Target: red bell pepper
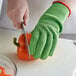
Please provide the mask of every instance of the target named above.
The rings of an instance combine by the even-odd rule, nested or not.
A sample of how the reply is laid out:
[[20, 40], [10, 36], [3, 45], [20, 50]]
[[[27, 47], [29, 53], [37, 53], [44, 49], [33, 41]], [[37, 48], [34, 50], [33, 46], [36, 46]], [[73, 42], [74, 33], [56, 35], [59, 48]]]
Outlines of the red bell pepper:
[[[25, 35], [24, 34], [20, 35], [20, 36], [17, 44], [16, 40], [18, 39], [14, 38], [14, 43], [17, 47], [17, 55], [20, 60], [35, 60], [31, 54], [30, 57], [32, 58], [29, 59], [28, 55], [26, 50], [27, 50], [25, 47]], [[27, 32], [26, 37], [28, 41], [28, 44], [30, 44], [30, 42], [32, 34], [28, 34]]]

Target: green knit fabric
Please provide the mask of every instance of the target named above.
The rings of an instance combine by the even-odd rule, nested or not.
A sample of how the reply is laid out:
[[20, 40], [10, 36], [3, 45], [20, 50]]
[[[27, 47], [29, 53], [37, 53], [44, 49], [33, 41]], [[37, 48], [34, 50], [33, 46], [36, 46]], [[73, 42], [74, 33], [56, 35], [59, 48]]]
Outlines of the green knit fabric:
[[69, 14], [69, 12], [68, 8], [63, 5], [59, 3], [54, 3], [40, 18], [38, 22], [38, 23], [35, 28], [32, 32], [32, 36], [31, 39], [30, 44], [29, 48], [30, 46], [30, 51], [31, 55], [33, 55], [35, 59], [36, 59], [40, 58], [44, 60], [45, 59], [49, 56], [52, 56], [57, 44], [57, 41], [59, 37], [59, 35], [62, 31], [63, 27], [62, 25], [66, 19]]

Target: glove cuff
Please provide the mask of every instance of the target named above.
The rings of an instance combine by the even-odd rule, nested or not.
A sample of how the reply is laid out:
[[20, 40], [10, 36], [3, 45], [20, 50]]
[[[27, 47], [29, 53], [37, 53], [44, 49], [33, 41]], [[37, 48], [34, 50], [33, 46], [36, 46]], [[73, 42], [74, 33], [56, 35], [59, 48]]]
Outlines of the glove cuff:
[[53, 17], [58, 20], [59, 20], [59, 21], [62, 25], [67, 18], [69, 14], [69, 11], [67, 7], [60, 3], [56, 3], [52, 4], [52, 6], [44, 13], [45, 15], [49, 15], [49, 17]]
[[69, 13], [68, 18], [71, 14], [71, 10], [70, 7], [63, 2], [61, 1], [54, 1], [53, 4], [56, 3], [60, 3], [67, 7], [69, 11]]

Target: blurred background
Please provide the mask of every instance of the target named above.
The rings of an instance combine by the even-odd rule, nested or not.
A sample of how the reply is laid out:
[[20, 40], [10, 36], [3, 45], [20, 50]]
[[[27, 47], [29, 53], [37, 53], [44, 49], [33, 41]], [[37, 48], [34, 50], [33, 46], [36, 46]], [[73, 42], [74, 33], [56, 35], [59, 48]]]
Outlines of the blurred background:
[[[27, 0], [28, 2], [29, 7], [30, 11], [30, 19], [27, 27], [26, 28], [27, 33], [28, 32], [32, 31], [35, 25], [37, 24], [38, 20], [42, 14], [43, 14], [46, 9], [48, 9], [49, 5], [50, 7], [51, 5], [54, 0]], [[62, 34], [59, 36], [62, 38], [71, 39], [76, 40], [76, 8], [74, 8], [70, 17], [68, 18], [67, 19], [63, 26], [64, 26]], [[6, 12], [8, 11], [6, 11], [7, 5], [7, 0], [0, 0], [0, 29], [7, 29], [8, 30], [9, 29], [14, 31], [15, 30], [16, 30], [13, 26], [12, 22], [10, 21], [8, 17]]]

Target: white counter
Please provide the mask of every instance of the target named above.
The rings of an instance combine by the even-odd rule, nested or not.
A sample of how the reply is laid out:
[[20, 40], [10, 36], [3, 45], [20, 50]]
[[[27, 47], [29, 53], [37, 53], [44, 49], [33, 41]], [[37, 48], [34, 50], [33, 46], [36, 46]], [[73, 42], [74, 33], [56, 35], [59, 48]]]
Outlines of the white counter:
[[7, 56], [11, 58], [15, 63], [17, 67], [18, 71], [17, 72], [17, 76], [76, 76], [74, 73], [76, 68], [76, 46], [72, 43], [74, 42], [70, 40], [60, 39], [58, 40], [58, 44], [53, 56], [48, 58], [48, 59], [44, 61], [39, 59], [40, 60], [32, 61], [22, 61], [18, 59], [16, 53], [17, 53], [16, 48], [16, 46], [14, 46], [13, 41], [13, 37], [17, 36], [16, 37], [20, 36], [19, 35], [19, 32], [17, 31], [1, 30], [0, 28], [0, 55], [2, 55], [2, 54]]

